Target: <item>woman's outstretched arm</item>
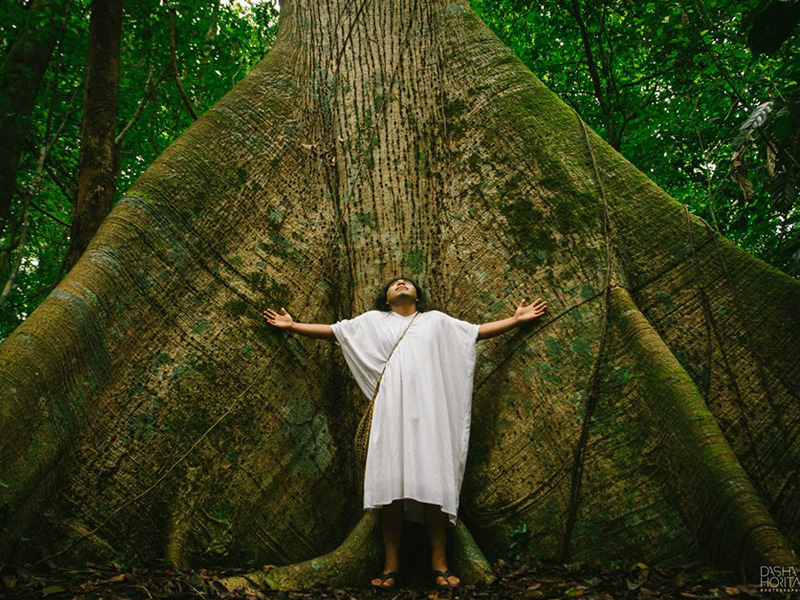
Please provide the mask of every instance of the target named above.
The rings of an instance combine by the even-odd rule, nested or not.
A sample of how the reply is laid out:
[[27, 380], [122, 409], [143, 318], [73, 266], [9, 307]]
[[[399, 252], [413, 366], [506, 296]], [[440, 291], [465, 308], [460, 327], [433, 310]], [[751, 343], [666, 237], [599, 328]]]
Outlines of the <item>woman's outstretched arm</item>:
[[523, 323], [529, 322], [536, 318], [540, 317], [546, 310], [546, 302], [539, 298], [531, 305], [527, 305], [527, 301], [524, 297], [520, 303], [513, 316], [505, 319], [481, 324], [479, 330], [477, 339], [480, 340], [490, 338], [501, 334]]
[[314, 338], [335, 339], [332, 327], [326, 324], [319, 324], [301, 323], [295, 322], [290, 314], [282, 306], [280, 314], [270, 309], [266, 309], [262, 314], [269, 324], [280, 329], [285, 330], [292, 331], [305, 336]]

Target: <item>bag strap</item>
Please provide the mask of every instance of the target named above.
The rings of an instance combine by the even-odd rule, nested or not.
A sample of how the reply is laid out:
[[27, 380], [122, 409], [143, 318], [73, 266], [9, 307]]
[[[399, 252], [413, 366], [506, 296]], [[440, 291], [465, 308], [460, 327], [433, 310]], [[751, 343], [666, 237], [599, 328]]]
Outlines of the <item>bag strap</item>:
[[373, 394], [373, 400], [377, 393], [383, 374], [384, 373], [389, 360], [391, 357], [395, 349], [399, 344], [402, 339], [419, 313], [417, 310], [409, 323], [405, 328], [402, 334], [393, 347], [385, 363], [382, 371], [377, 380], [374, 393]]

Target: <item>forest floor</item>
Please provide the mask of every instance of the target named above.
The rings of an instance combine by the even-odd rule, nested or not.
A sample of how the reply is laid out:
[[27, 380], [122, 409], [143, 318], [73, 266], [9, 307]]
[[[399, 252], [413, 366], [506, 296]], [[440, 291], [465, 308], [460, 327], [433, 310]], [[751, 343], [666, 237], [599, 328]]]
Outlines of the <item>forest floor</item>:
[[89, 563], [80, 569], [36, 569], [20, 566], [0, 565], [0, 598], [106, 600], [205, 599], [352, 600], [383, 598], [392, 600], [483, 599], [519, 599], [542, 600], [554, 598], [581, 598], [590, 600], [708, 599], [730, 599], [766, 598], [775, 600], [800, 597], [800, 591], [762, 591], [757, 581], [747, 585], [734, 583], [742, 579], [729, 572], [717, 571], [698, 563], [668, 569], [650, 568], [640, 562], [626, 569], [611, 570], [583, 564], [545, 565], [535, 568], [522, 564], [501, 561], [492, 565], [497, 579], [490, 585], [461, 585], [455, 588], [438, 590], [432, 584], [402, 583], [395, 589], [378, 590], [368, 587], [318, 587], [305, 591], [240, 591], [234, 594], [228, 592], [216, 579], [248, 572], [244, 570], [214, 570], [182, 571], [139, 568], [125, 569], [115, 563], [106, 567]]

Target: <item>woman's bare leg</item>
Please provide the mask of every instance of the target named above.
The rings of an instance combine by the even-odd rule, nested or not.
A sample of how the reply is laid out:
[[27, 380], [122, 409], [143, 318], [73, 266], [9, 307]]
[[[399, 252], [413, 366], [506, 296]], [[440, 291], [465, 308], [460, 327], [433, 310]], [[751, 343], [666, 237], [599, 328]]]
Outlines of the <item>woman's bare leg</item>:
[[[424, 503], [424, 514], [432, 551], [431, 562], [432, 570], [447, 570], [446, 547], [447, 536], [446, 536], [447, 514], [442, 511], [440, 506], [431, 504]], [[454, 586], [461, 582], [459, 578], [453, 575], [446, 579], [441, 576], [437, 577], [437, 584], [444, 587], [445, 583]]]
[[[403, 499], [397, 499], [389, 505], [386, 505], [381, 508], [381, 517], [383, 537], [385, 553], [385, 562], [383, 572], [386, 573], [399, 570], [399, 553], [401, 541], [403, 510]], [[394, 586], [397, 582], [394, 578], [389, 578], [384, 581], [383, 586], [388, 587]], [[378, 578], [374, 578], [371, 583], [374, 585], [380, 585], [382, 581]]]

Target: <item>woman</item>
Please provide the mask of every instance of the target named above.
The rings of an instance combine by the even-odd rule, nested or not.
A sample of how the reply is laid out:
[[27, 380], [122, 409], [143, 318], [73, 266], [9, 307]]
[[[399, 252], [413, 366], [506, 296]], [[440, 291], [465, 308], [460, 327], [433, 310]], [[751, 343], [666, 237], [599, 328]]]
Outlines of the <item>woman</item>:
[[539, 298], [531, 305], [523, 298], [512, 317], [479, 325], [460, 320], [427, 306], [424, 295], [418, 284], [409, 278], [396, 278], [386, 284], [376, 299], [374, 308], [352, 319], [344, 319], [332, 325], [296, 323], [282, 306], [280, 314], [268, 308], [262, 315], [270, 325], [311, 337], [334, 339], [339, 343], [347, 363], [362, 392], [370, 399], [376, 389], [364, 479], [364, 510], [380, 509], [385, 553], [384, 571], [370, 582], [377, 587], [395, 587], [399, 581], [399, 552], [403, 518], [426, 523], [432, 549], [431, 564], [437, 587], [456, 587], [461, 581], [448, 570], [446, 556], [446, 525], [455, 523], [468, 446], [476, 341], [498, 335], [542, 315], [547, 305]]

